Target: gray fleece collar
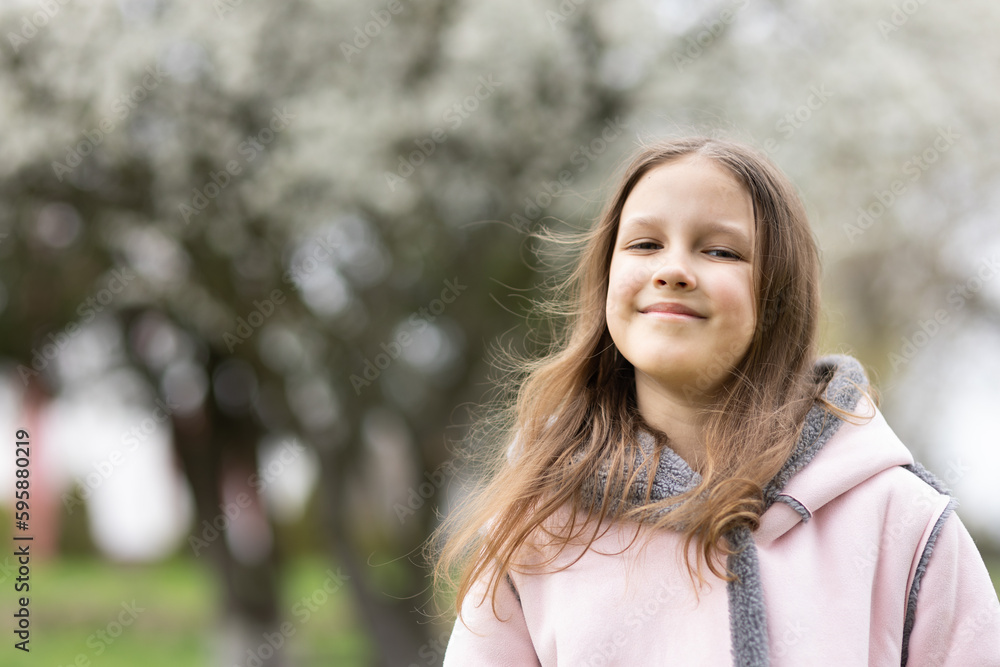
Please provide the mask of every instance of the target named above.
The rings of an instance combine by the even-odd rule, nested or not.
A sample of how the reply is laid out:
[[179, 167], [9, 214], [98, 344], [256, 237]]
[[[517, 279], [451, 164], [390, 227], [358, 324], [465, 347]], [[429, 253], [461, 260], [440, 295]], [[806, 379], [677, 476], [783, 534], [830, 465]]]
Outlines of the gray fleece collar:
[[[727, 567], [738, 578], [727, 584], [730, 613], [730, 626], [734, 664], [738, 667], [765, 667], [769, 664], [766, 616], [756, 547], [750, 529], [743, 526], [726, 536], [735, 552], [727, 558]], [[817, 404], [809, 410], [795, 448], [779, 472], [764, 488], [764, 511], [776, 501], [786, 502], [795, 500], [779, 494], [791, 478], [809, 462], [838, 429], [843, 421]], [[824, 397], [839, 408], [849, 411], [855, 408], [864, 390], [870, 385], [858, 360], [846, 355], [831, 355], [818, 358], [813, 367], [818, 375], [831, 376]], [[652, 483], [651, 500], [657, 502], [680, 494], [696, 486], [702, 477], [670, 448], [665, 447]], [[630, 497], [631, 502], [640, 503], [645, 495], [647, 480], [642, 475], [633, 488]], [[647, 455], [651, 453], [655, 441], [651, 434], [641, 429], [636, 436]], [[584, 491], [592, 493], [606, 488], [607, 473], [603, 470], [594, 484]], [[808, 520], [808, 510], [795, 507], [798, 503], [788, 503]]]
[[[779, 472], [764, 489], [765, 509], [777, 500], [784, 501], [786, 497], [779, 497], [780, 492], [792, 477], [808, 463], [837, 430], [842, 421], [819, 405], [814, 405], [808, 412], [796, 446], [791, 455]], [[814, 365], [814, 372], [819, 375], [833, 375], [826, 388], [825, 398], [841, 409], [849, 411], [856, 407], [862, 389], [867, 390], [869, 383], [862, 367], [856, 359], [847, 355], [830, 355], [819, 358]], [[686, 492], [701, 482], [701, 476], [689, 466], [685, 460], [667, 445], [663, 451], [652, 483], [651, 500], [657, 502]], [[629, 499], [634, 505], [643, 501], [646, 491], [647, 475], [643, 471], [632, 488]], [[655, 442], [654, 436], [639, 428], [637, 438], [646, 455], [651, 455]], [[602, 469], [592, 484], [588, 485], [587, 492], [598, 492], [606, 487], [607, 471]], [[637, 458], [636, 465], [642, 462]]]
[[[764, 489], [765, 510], [776, 500], [784, 500], [789, 497], [778, 495], [795, 473], [805, 467], [838, 429], [843, 421], [817, 403], [808, 412], [796, 446], [791, 455], [779, 472]], [[860, 363], [849, 355], [830, 355], [818, 359], [814, 365], [815, 373], [825, 375], [832, 374], [824, 395], [827, 400], [842, 410], [851, 411], [857, 406], [863, 390], [867, 391], [869, 387], [868, 379]]]

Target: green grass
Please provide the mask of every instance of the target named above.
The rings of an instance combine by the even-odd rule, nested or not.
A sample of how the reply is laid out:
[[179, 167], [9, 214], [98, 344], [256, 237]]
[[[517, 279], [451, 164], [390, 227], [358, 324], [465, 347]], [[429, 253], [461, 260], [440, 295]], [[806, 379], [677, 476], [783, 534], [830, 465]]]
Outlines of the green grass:
[[295, 628], [295, 643], [291, 645], [293, 656], [298, 659], [298, 664], [311, 665], [366, 665], [371, 658], [372, 652], [368, 642], [355, 618], [349, 592], [344, 587], [328, 597], [324, 584], [330, 579], [326, 572], [332, 569], [336, 578], [336, 569], [330, 567], [330, 562], [320, 559], [299, 560], [287, 569], [283, 591], [284, 608], [291, 611], [289, 620]]
[[[2, 647], [2, 665], [44, 665], [48, 667], [181, 667], [214, 666], [219, 663], [217, 640], [221, 635], [218, 587], [205, 563], [177, 560], [150, 566], [121, 566], [97, 560], [62, 559], [51, 563], [32, 563], [30, 600], [31, 626], [30, 654], [24, 654], [8, 644]], [[284, 576], [282, 596], [288, 622], [295, 631], [288, 636], [287, 652], [297, 665], [365, 665], [371, 654], [370, 646], [354, 619], [346, 589], [327, 595], [322, 589], [329, 563], [319, 559], [294, 562]], [[11, 575], [0, 585], [5, 591], [0, 598], [0, 615], [10, 620], [16, 604]], [[122, 605], [132, 605], [144, 609], [131, 620]], [[130, 622], [116, 638], [118, 616]], [[110, 644], [99, 639], [98, 631], [107, 631]], [[303, 598], [312, 600], [307, 619]], [[4, 637], [10, 637], [11, 622], [5, 623]], [[298, 603], [299, 615], [292, 614]]]

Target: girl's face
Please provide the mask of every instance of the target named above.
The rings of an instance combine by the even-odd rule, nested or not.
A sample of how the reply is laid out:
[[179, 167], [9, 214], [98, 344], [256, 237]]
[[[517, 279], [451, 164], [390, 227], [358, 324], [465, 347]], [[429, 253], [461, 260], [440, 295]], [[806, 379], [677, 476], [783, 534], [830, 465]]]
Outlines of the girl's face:
[[636, 368], [636, 381], [685, 394], [708, 394], [718, 389], [749, 347], [755, 328], [753, 277], [754, 220], [752, 199], [736, 179], [710, 159], [689, 155], [653, 168], [641, 177], [625, 201], [611, 260], [606, 313], [609, 332], [619, 351]]

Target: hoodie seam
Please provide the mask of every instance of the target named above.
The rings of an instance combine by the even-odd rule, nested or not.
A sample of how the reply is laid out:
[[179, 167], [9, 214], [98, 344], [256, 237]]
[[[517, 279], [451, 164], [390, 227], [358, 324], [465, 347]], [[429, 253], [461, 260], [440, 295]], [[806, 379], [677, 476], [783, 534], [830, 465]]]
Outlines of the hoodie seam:
[[509, 572], [505, 576], [506, 581], [512, 591], [519, 606], [523, 609], [523, 605], [518, 591]]

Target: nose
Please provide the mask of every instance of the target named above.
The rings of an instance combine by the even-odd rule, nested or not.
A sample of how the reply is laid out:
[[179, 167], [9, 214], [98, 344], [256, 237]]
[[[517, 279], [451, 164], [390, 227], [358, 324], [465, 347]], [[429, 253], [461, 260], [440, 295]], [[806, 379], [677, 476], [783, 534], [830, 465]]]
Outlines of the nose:
[[697, 284], [695, 276], [688, 260], [678, 251], [660, 256], [658, 264], [654, 270], [652, 276], [654, 284], [658, 287], [664, 286], [677, 289], [694, 289]]

